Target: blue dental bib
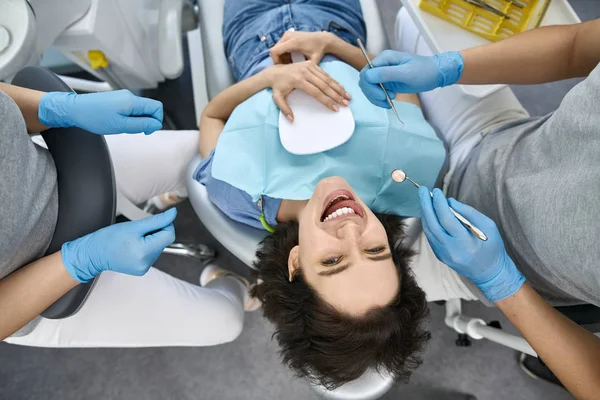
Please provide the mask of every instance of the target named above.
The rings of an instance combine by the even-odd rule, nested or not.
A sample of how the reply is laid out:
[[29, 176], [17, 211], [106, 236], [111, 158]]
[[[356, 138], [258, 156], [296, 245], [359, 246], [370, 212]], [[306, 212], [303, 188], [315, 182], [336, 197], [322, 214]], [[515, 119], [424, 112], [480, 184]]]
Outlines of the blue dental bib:
[[239, 105], [232, 114], [219, 138], [215, 151], [212, 166], [212, 176], [245, 191], [256, 201], [263, 195], [281, 199], [296, 200], [310, 199], [319, 180], [333, 176], [344, 177], [366, 205], [375, 212], [388, 213], [409, 217], [420, 217], [419, 200], [416, 189], [409, 183], [397, 184], [390, 179], [393, 169], [402, 168], [413, 180], [431, 188], [434, 184], [445, 159], [445, 150], [432, 127], [426, 122], [419, 107], [410, 103], [394, 102], [404, 126], [399, 122], [391, 111], [377, 107], [368, 101], [358, 86], [359, 74], [352, 66], [339, 61], [321, 63], [321, 68], [340, 83], [352, 96], [350, 107], [355, 120], [355, 131], [349, 140], [340, 146], [321, 153], [308, 155], [294, 155], [285, 150], [281, 143], [278, 132], [279, 111], [272, 99], [272, 90], [263, 90]]

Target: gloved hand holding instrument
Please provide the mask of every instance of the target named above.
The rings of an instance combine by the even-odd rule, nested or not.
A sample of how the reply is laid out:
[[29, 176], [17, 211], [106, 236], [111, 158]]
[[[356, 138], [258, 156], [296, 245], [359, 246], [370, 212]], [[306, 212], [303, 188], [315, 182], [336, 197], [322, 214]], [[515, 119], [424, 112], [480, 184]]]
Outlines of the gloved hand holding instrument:
[[464, 65], [463, 56], [457, 52], [449, 52], [431, 56], [423, 56], [390, 50], [386, 50], [372, 61], [373, 66], [372, 70], [368, 65], [361, 71], [359, 85], [368, 99], [374, 104], [380, 107], [389, 108], [384, 91], [379, 85], [383, 84], [392, 99], [397, 93], [419, 93], [454, 84], [460, 79]]
[[115, 224], [64, 244], [61, 251], [63, 264], [71, 276], [79, 282], [88, 282], [101, 272], [106, 271], [113, 271], [138, 276], [144, 275], [160, 255], [164, 248], [174, 242], [175, 232], [173, 222], [178, 212], [173, 208], [161, 214], [155, 215], [141, 220]]
[[162, 102], [146, 98], [136, 96], [126, 89], [108, 92], [85, 94], [77, 94], [73, 92], [51, 92], [44, 95], [41, 99], [39, 105], [38, 117], [41, 123], [50, 128], [69, 127], [78, 127], [96, 134], [143, 133], [150, 134], [162, 128], [163, 112]]
[[[433, 189], [433, 198], [426, 187], [420, 187], [419, 192], [423, 230], [436, 257], [460, 274], [473, 281], [491, 302], [498, 302], [516, 293], [526, 280], [506, 252], [501, 236], [494, 222], [486, 216], [469, 206], [452, 199], [448, 201], [440, 189]], [[467, 230], [451, 212], [450, 206], [486, 233], [488, 237], [487, 241], [480, 240]]]

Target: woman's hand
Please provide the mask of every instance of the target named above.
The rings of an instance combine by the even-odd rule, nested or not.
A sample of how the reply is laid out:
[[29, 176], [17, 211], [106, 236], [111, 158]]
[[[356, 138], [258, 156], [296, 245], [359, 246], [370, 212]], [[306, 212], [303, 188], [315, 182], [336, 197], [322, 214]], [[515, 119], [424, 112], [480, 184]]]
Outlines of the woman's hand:
[[307, 59], [318, 65], [325, 54], [328, 53], [328, 49], [332, 41], [337, 39], [332, 33], [324, 31], [312, 32], [290, 31], [284, 33], [280, 40], [270, 49], [270, 54], [272, 59], [275, 64], [282, 64], [282, 55], [295, 51], [302, 53]]
[[61, 127], [78, 127], [93, 133], [102, 134], [137, 133], [143, 132], [149, 134], [162, 128], [163, 112], [163, 104], [158, 101], [133, 95], [129, 90], [119, 90], [109, 92], [86, 94], [77, 94], [73, 92], [53, 92], [45, 94], [41, 99], [38, 110], [38, 117], [41, 123], [50, 128]]
[[173, 222], [177, 214], [176, 209], [171, 209], [163, 213], [140, 220], [121, 223], [109, 226], [70, 242], [65, 243], [62, 247], [62, 258], [65, 268], [74, 279], [80, 282], [87, 282], [103, 271], [113, 271], [136, 276], [144, 275], [160, 255], [166, 246], [170, 245], [175, 240], [175, 232]]
[[272, 88], [273, 92], [273, 99], [284, 115], [291, 121], [293, 121], [293, 113], [286, 100], [286, 96], [295, 89], [301, 89], [330, 109], [337, 112], [339, 109], [336, 103], [346, 106], [349, 105], [350, 94], [346, 92], [343, 87], [312, 61], [305, 61], [305, 62], [282, 65], [275, 65], [269, 68], [264, 71], [268, 86]]

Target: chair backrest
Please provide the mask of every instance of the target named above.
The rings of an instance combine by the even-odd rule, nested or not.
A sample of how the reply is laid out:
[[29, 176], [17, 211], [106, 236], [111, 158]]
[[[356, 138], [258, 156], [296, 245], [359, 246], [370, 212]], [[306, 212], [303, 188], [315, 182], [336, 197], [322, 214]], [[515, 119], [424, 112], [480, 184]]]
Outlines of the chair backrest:
[[[258, 244], [266, 235], [265, 231], [252, 228], [230, 219], [217, 208], [210, 200], [204, 186], [194, 180], [192, 175], [200, 159], [195, 159], [190, 164], [187, 174], [187, 186], [190, 200], [198, 216], [212, 235], [235, 256], [251, 268]], [[224, 51], [222, 32], [222, 28], [225, 0], [199, 0], [200, 14], [200, 23], [208, 96], [211, 99], [234, 82]], [[367, 29], [367, 49], [374, 54], [378, 54], [389, 46], [377, 5], [375, 0], [361, 0], [361, 6]]]
[[[220, 92], [234, 83], [234, 79], [225, 56], [222, 33], [222, 29], [225, 0], [199, 0], [200, 16], [200, 22], [199, 26], [201, 34], [206, 73], [207, 90], [209, 99], [213, 98]], [[369, 52], [377, 55], [388, 47], [388, 42], [378, 8], [375, 0], [360, 0], [363, 15], [367, 29], [367, 42], [366, 46]]]
[[600, 333], [600, 307], [590, 304], [580, 304], [582, 305], [563, 306], [555, 307], [557, 310], [577, 324], [582, 326], [594, 333]]
[[[60, 250], [63, 243], [78, 238], [114, 223], [116, 210], [116, 190], [110, 154], [104, 138], [78, 128], [47, 129], [42, 135], [56, 166], [58, 183], [58, 218], [55, 230], [47, 255], [54, 253]], [[69, 87], [53, 73], [40, 67], [26, 67], [14, 77], [12, 84], [23, 87], [47, 92], [56, 91], [72, 91]], [[82, 304], [92, 286], [91, 282], [79, 285], [66, 294], [41, 314], [46, 318], [55, 319], [65, 318], [75, 313]]]

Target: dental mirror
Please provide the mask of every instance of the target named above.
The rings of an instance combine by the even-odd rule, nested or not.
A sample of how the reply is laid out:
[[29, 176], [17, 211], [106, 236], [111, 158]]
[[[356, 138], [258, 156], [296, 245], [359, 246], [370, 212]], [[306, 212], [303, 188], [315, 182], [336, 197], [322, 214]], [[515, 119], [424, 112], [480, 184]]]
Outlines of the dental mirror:
[[[487, 241], [488, 237], [479, 229], [459, 213], [449, 206], [452, 213], [474, 236], [483, 241]], [[391, 177], [394, 182], [401, 183], [407, 180], [413, 184], [417, 189], [421, 186], [411, 179], [402, 169], [396, 169], [391, 173]], [[431, 197], [433, 197], [431, 190], [430, 192]]]

